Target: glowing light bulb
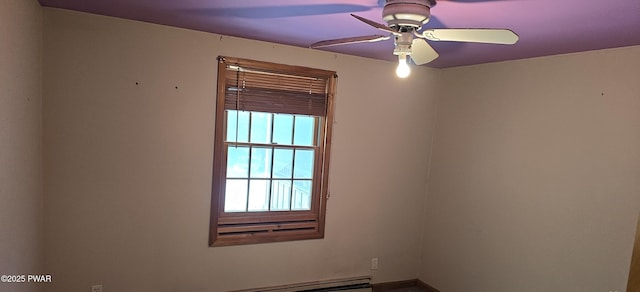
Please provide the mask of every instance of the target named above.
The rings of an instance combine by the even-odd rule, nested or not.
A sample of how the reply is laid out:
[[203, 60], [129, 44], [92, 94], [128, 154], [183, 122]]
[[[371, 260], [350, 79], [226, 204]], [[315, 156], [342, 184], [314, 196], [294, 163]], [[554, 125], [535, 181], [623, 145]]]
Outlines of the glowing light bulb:
[[396, 75], [400, 78], [405, 78], [409, 76], [410, 74], [410, 68], [407, 62], [407, 58], [406, 54], [400, 54], [399, 57], [399, 63], [396, 70]]

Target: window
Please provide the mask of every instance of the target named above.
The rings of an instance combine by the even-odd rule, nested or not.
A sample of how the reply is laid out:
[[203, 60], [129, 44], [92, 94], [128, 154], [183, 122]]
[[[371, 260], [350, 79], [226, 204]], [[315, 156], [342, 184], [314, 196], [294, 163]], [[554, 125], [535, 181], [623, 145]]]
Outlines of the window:
[[326, 205], [329, 155], [333, 112], [332, 108], [336, 76], [336, 72], [219, 56], [218, 81], [210, 228], [209, 246], [235, 245], [320, 238], [324, 237], [324, 221]]

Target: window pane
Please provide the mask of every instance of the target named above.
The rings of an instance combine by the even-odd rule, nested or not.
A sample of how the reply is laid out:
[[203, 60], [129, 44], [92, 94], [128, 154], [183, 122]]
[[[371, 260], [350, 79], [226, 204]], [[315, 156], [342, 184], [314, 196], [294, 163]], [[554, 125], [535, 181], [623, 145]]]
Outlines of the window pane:
[[292, 206], [292, 210], [310, 210], [311, 206], [311, 186], [312, 184], [310, 180], [294, 180], [293, 185]]
[[247, 195], [247, 179], [226, 179], [225, 202], [225, 212], [242, 212], [246, 211]]
[[294, 142], [294, 145], [305, 146], [314, 146], [314, 140], [313, 138], [314, 134], [315, 118], [311, 116], [295, 116]]
[[314, 154], [314, 150], [305, 150], [297, 149], [295, 152], [294, 178], [300, 178], [311, 179], [313, 175]]
[[236, 141], [236, 135], [237, 115], [237, 111], [229, 110], [226, 111], [227, 117], [226, 142], [227, 141]]
[[294, 119], [293, 115], [287, 114], [274, 114], [274, 124], [273, 143], [285, 145], [292, 145], [293, 123], [293, 119]]
[[291, 180], [273, 180], [272, 183], [271, 206], [271, 211], [288, 211], [290, 207], [291, 191]]
[[251, 112], [251, 134], [250, 141], [253, 143], [260, 143], [265, 144], [270, 143], [271, 135], [271, 114], [267, 113]]
[[273, 178], [292, 178], [293, 154], [293, 150], [289, 149], [279, 149], [274, 149], [273, 168]]
[[239, 147], [231, 146], [228, 147], [227, 166], [227, 177], [232, 178], [248, 178], [249, 156], [249, 147]]
[[248, 142], [249, 132], [249, 112], [243, 111], [227, 110], [227, 134], [226, 141], [231, 142]]
[[253, 147], [251, 151], [251, 178], [270, 178], [271, 170], [272, 148]]
[[249, 187], [249, 200], [248, 211], [268, 211], [269, 192], [270, 186], [270, 180], [250, 180]]

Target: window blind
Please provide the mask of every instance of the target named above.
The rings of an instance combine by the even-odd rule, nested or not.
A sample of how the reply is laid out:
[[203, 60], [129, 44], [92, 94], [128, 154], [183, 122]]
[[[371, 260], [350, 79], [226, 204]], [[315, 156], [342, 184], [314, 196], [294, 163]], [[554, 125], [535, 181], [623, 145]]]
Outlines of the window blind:
[[220, 61], [226, 65], [225, 76], [225, 109], [295, 114], [319, 116], [326, 116], [327, 110], [327, 99], [329, 79], [334, 77], [334, 72], [315, 69], [308, 69], [298, 75], [291, 75], [280, 69], [281, 65], [277, 64], [270, 64], [265, 69], [263, 61], [261, 69], [253, 65], [251, 60], [224, 57], [220, 57]]

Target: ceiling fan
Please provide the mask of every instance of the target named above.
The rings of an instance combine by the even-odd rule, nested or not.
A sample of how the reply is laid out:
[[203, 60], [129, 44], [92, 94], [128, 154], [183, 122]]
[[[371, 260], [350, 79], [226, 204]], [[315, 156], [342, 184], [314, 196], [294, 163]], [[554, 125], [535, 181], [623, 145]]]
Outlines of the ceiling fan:
[[430, 9], [436, 5], [436, 0], [386, 0], [382, 13], [382, 17], [386, 25], [352, 14], [355, 18], [373, 27], [388, 33], [388, 35], [373, 35], [343, 38], [322, 41], [311, 44], [310, 48], [316, 48], [356, 43], [384, 41], [394, 37], [395, 47], [393, 54], [398, 56], [399, 64], [396, 73], [398, 77], [405, 78], [411, 73], [408, 64], [409, 57], [417, 65], [426, 64], [436, 59], [439, 55], [426, 40], [439, 41], [470, 42], [496, 44], [515, 44], [519, 39], [518, 35], [508, 29], [491, 29], [487, 28], [465, 29], [421, 29], [430, 19]]

